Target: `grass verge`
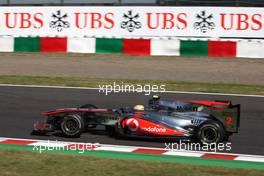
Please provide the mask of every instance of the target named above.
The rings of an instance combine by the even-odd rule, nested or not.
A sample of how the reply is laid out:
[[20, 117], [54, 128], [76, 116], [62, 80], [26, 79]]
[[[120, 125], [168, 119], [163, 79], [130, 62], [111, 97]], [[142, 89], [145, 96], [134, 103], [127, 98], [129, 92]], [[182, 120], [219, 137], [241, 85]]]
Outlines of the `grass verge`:
[[252, 85], [225, 84], [198, 83], [184, 82], [165, 81], [159, 80], [119, 80], [109, 79], [111, 80], [85, 78], [67, 77], [52, 77], [30, 76], [0, 76], [0, 84], [12, 84], [35, 85], [39, 85], [62, 86], [85, 87], [92, 87], [97, 88], [101, 85], [113, 85], [113, 82], [116, 82], [116, 84], [134, 84], [134, 85], [138, 84], [145, 85], [143, 84], [160, 85], [166, 85], [166, 90], [175, 91], [185, 91], [217, 93], [223, 93], [246, 94], [251, 94], [264, 95], [264, 86]]
[[134, 175], [141, 176], [151, 175], [156, 176], [178, 176], [182, 175], [195, 176], [207, 176], [211, 175], [222, 176], [222, 175], [229, 176], [238, 176], [242, 175], [253, 176], [264, 175], [263, 170], [239, 169], [220, 167], [213, 167], [192, 165], [155, 161], [139, 160], [141, 161], [133, 160], [119, 159], [103, 158], [91, 156], [69, 155], [54, 153], [43, 153], [41, 154], [29, 151], [11, 150], [0, 150], [0, 169], [1, 175], [6, 176], [10, 175], [15, 176], [17, 175], [22, 176], [31, 176], [35, 175], [42, 176], [63, 174], [64, 176], [79, 175], [99, 176], [111, 175], [115, 176], [122, 175], [130, 176]]

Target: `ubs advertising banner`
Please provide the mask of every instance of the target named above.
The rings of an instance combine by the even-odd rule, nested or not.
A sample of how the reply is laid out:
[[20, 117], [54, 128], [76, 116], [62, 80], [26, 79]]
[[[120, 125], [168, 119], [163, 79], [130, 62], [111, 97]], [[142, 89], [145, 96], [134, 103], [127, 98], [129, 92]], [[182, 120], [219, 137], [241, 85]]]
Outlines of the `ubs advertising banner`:
[[119, 7], [93, 7], [85, 6], [57, 7], [52, 7], [0, 7], [0, 35], [27, 36], [56, 36], [79, 37], [85, 36], [90, 37], [171, 37], [175, 36], [182, 37], [212, 37], [216, 38], [225, 37], [264, 38], [264, 8], [248, 8], [208, 7]]

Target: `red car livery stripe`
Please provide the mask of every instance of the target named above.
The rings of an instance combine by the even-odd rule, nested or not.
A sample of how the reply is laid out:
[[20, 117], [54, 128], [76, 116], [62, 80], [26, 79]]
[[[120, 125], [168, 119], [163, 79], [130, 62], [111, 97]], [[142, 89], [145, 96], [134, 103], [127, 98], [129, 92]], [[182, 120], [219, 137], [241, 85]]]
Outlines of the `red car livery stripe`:
[[56, 109], [58, 110], [47, 112], [43, 112], [42, 115], [44, 116], [48, 116], [64, 113], [79, 112], [107, 112], [110, 110], [106, 109]]
[[176, 129], [171, 129], [162, 125], [140, 118], [127, 118], [129, 119], [125, 119], [122, 123], [122, 127], [124, 128], [126, 127], [131, 131], [139, 134], [146, 135], [150, 135], [165, 136], [184, 135], [185, 133], [180, 131], [174, 130]]
[[231, 103], [229, 102], [224, 102], [218, 101], [220, 102], [216, 101], [206, 101], [192, 100], [179, 100], [182, 102], [186, 102], [198, 104], [206, 106], [220, 105], [225, 106], [230, 106]]

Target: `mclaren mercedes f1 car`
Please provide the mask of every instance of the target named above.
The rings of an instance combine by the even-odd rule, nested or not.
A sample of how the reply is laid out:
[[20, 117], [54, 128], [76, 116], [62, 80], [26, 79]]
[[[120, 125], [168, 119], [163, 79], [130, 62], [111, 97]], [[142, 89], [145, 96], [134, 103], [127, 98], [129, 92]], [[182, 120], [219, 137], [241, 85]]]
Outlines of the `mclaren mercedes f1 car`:
[[216, 143], [226, 141], [234, 133], [238, 132], [240, 117], [240, 104], [234, 105], [228, 101], [209, 101], [187, 100], [179, 100], [175, 101], [163, 100], [156, 96], [149, 100], [148, 107], [145, 108], [143, 105], [138, 105], [133, 108], [105, 109], [98, 108], [94, 105], [88, 104], [75, 108], [67, 108], [52, 110], [54, 111], [43, 112], [42, 115], [46, 117], [46, 122], [36, 122], [34, 125], [33, 134], [45, 134], [53, 132], [58, 132], [67, 137], [79, 137], [83, 132], [88, 131], [99, 126], [104, 126], [106, 131], [115, 136], [131, 137], [135, 136], [139, 137], [182, 138], [194, 140], [203, 143]]

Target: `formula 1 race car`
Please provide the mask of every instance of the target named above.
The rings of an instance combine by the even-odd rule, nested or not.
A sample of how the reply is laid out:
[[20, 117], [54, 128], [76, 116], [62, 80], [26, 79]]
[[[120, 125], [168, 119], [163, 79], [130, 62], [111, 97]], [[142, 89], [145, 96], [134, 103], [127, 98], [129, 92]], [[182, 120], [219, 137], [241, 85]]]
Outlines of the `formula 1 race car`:
[[161, 100], [157, 96], [149, 101], [149, 107], [145, 108], [141, 105], [137, 105], [137, 108], [103, 109], [98, 108], [94, 105], [88, 104], [75, 108], [64, 108], [42, 113], [42, 115], [47, 117], [46, 122], [35, 122], [34, 127], [33, 134], [44, 134], [52, 132], [60, 132], [67, 137], [79, 137], [82, 133], [99, 125], [104, 126], [106, 131], [110, 134], [117, 136], [129, 137], [133, 136], [142, 137], [180, 138], [184, 138], [198, 141], [202, 143], [215, 143], [228, 140], [229, 136], [238, 132], [240, 117], [240, 105], [232, 105], [232, 103], [227, 101], [208, 101], [186, 100], [179, 100], [175, 101]]

